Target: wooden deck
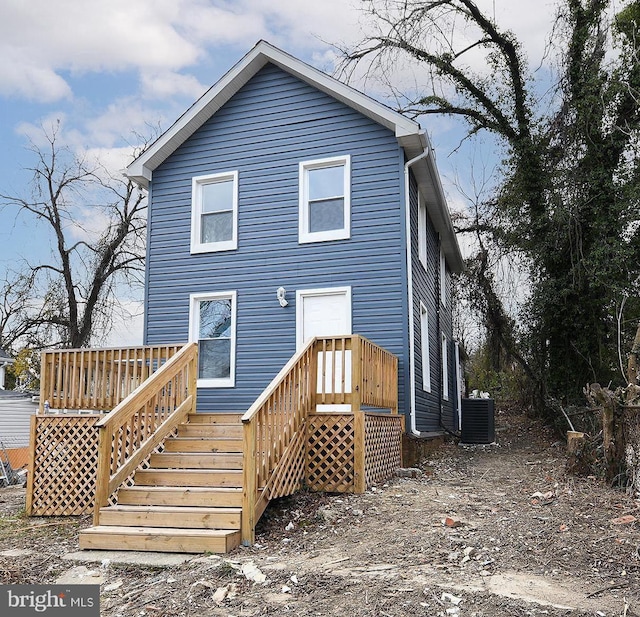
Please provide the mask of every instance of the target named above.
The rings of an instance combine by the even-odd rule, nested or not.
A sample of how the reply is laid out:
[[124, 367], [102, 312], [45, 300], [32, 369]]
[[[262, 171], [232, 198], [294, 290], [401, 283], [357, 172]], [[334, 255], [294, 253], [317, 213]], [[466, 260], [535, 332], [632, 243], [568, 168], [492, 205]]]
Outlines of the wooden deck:
[[[242, 543], [253, 544], [256, 524], [271, 499], [291, 494], [304, 487], [320, 491], [359, 492], [389, 477], [401, 463], [402, 418], [397, 413], [397, 358], [357, 335], [346, 337], [315, 339], [293, 357], [245, 415], [221, 413], [195, 414], [197, 347], [192, 344], [170, 352], [168, 358], [137, 362], [154, 367], [140, 386], [126, 395], [107, 416], [37, 415], [32, 426], [32, 461], [27, 502], [28, 515], [79, 514], [94, 506], [94, 526], [81, 532], [80, 548], [182, 552], [227, 552]], [[87, 396], [71, 396], [67, 366], [88, 366], [100, 386], [75, 378], [92, 397], [97, 388], [108, 393], [119, 378], [93, 360], [115, 356], [90, 350], [92, 361], [83, 360], [76, 349], [73, 362], [58, 351], [42, 384], [53, 400], [87, 403]], [[349, 412], [317, 411], [317, 405], [348, 405]], [[361, 409], [379, 407], [384, 413]], [[350, 366], [350, 376], [340, 368]]]

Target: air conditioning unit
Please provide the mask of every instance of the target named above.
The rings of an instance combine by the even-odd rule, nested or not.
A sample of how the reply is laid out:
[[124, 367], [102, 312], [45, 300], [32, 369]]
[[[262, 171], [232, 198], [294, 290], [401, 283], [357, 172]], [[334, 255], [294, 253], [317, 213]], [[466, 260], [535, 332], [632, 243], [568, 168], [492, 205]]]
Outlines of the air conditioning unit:
[[461, 430], [461, 442], [471, 444], [488, 444], [495, 442], [495, 421], [494, 400], [487, 398], [468, 398], [462, 399]]

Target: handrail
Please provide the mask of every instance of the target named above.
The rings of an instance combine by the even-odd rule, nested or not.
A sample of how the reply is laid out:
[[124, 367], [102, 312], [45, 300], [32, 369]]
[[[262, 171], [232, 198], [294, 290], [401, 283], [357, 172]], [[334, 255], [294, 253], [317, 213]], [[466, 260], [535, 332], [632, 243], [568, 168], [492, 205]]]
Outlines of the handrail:
[[39, 413], [43, 413], [46, 401], [54, 409], [107, 411], [115, 407], [182, 348], [182, 344], [172, 345], [142, 346], [134, 347], [95, 349], [68, 349], [43, 351], [41, 355], [41, 380]]
[[[255, 525], [270, 498], [266, 486], [281, 461], [288, 459], [296, 444], [303, 443], [303, 429], [308, 411], [312, 407], [316, 381], [315, 347], [318, 340], [314, 338], [291, 358], [242, 417], [243, 427], [243, 449], [244, 453], [243, 476], [242, 540], [245, 545], [253, 545], [255, 538]], [[292, 492], [296, 491], [299, 475], [291, 479]]]
[[388, 408], [395, 415], [398, 410], [397, 374], [397, 357], [359, 335], [316, 337], [292, 357], [242, 417], [244, 441], [242, 541], [246, 546], [254, 543], [255, 525], [270, 499], [294, 493], [303, 483], [305, 475], [306, 422], [309, 413], [315, 410], [317, 404], [332, 405], [350, 405], [354, 416], [356, 440], [354, 446], [357, 491], [363, 491], [365, 481], [365, 421], [361, 405]]
[[94, 524], [98, 524], [99, 510], [108, 503], [110, 497], [117, 489], [190, 412], [195, 411], [198, 349], [196, 342], [185, 345], [138, 388], [131, 393], [95, 426], [99, 429], [98, 464], [94, 513]]
[[315, 343], [317, 339], [313, 338], [300, 350], [296, 352], [258, 397], [245, 414], [240, 418], [243, 423], [248, 422], [260, 409], [269, 398], [274, 390], [281, 384], [292, 368], [308, 351]]

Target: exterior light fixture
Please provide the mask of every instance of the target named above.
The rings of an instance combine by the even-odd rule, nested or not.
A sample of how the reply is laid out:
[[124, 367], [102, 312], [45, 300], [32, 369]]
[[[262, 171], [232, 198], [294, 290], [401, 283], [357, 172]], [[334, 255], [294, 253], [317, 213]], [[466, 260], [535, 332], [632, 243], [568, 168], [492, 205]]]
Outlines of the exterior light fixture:
[[277, 290], [276, 294], [281, 307], [285, 307], [288, 305], [288, 301], [286, 299], [286, 292], [285, 288], [281, 286]]

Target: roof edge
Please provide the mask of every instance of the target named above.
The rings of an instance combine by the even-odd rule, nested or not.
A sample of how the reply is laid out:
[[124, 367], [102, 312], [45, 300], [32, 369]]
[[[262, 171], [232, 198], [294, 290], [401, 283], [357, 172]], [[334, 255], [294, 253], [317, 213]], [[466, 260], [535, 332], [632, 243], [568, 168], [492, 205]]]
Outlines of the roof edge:
[[398, 139], [421, 133], [421, 129], [418, 123], [406, 117], [350, 86], [345, 84], [263, 40], [261, 40], [208, 90], [136, 159], [126, 169], [126, 176], [144, 188], [148, 188], [154, 170], [200, 127], [246, 83], [263, 67], [270, 62], [331, 96], [393, 131]]

